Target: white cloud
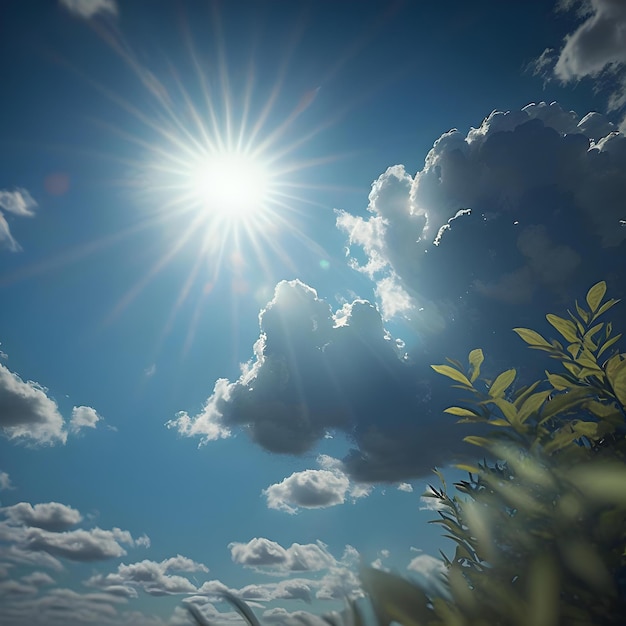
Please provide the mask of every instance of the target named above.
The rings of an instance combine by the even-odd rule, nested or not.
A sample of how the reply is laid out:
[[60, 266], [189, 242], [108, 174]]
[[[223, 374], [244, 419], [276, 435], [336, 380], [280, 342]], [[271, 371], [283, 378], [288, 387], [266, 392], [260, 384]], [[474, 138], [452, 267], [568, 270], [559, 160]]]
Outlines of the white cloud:
[[123, 563], [119, 565], [116, 572], [106, 575], [98, 574], [93, 576], [85, 583], [89, 586], [96, 587], [108, 592], [131, 597], [137, 593], [133, 590], [138, 588], [153, 596], [193, 593], [198, 591], [197, 587], [186, 577], [176, 574], [170, 574], [171, 569], [182, 572], [209, 572], [208, 568], [204, 564], [196, 562], [189, 558], [178, 555], [160, 562], [145, 560], [127, 565]]
[[38, 444], [52, 444], [58, 442], [66, 443], [67, 433], [63, 430], [64, 423], [63, 418], [59, 412], [56, 402], [47, 396], [45, 388], [32, 381], [25, 382], [18, 376], [0, 363], [0, 427], [5, 435], [10, 439], [26, 439]]
[[59, 0], [61, 6], [62, 6], [70, 12], [80, 17], [88, 19], [100, 13], [108, 13], [113, 15], [117, 15], [118, 11], [116, 0]]
[[323, 543], [319, 542], [312, 544], [303, 544], [293, 543], [290, 547], [285, 548], [276, 542], [265, 538], [254, 538], [246, 543], [233, 542], [228, 546], [231, 552], [231, 556], [233, 561], [244, 566], [259, 569], [273, 573], [295, 571], [318, 571], [335, 564], [335, 559], [328, 551]]
[[[588, 78], [596, 81], [599, 86], [609, 91], [608, 105], [610, 110], [621, 110], [626, 104], [626, 4], [620, 0], [560, 0], [558, 8], [565, 12], [574, 11], [581, 22], [574, 31], [566, 35], [559, 50], [547, 48], [534, 63], [534, 71], [548, 80], [555, 77], [565, 83]], [[626, 117], [621, 129], [626, 128]]]
[[420, 498], [420, 510], [435, 511], [444, 511], [449, 509], [439, 498], [433, 497], [429, 494], [434, 494], [430, 486], [427, 486], [424, 493]]
[[317, 460], [322, 469], [312, 469], [296, 472], [279, 483], [270, 485], [262, 494], [266, 496], [268, 508], [282, 510], [294, 515], [300, 508], [311, 509], [326, 508], [344, 503], [347, 495], [351, 496], [354, 500], [369, 495], [372, 489], [371, 485], [352, 482], [342, 469], [342, 462], [338, 459], [325, 455], [319, 455]]
[[425, 554], [420, 554], [411, 560], [407, 568], [420, 582], [422, 587], [434, 593], [439, 593], [446, 592], [445, 583], [447, 576], [447, 569], [441, 559]]
[[73, 406], [70, 422], [70, 430], [75, 433], [80, 431], [83, 428], [96, 428], [96, 425], [101, 418], [93, 408], [86, 406]]
[[66, 530], [82, 521], [82, 517], [79, 511], [69, 506], [56, 502], [40, 503], [33, 505], [26, 502], [21, 502], [11, 506], [0, 508], [0, 513], [4, 515], [12, 524], [37, 527], [49, 531], [59, 531]]
[[[382, 310], [406, 315], [422, 328], [444, 328], [476, 294], [512, 303], [528, 302], [540, 289], [559, 293], [581, 275], [581, 258], [592, 246], [607, 258], [618, 254], [617, 248], [626, 238], [626, 229], [619, 226], [624, 215], [622, 198], [626, 192], [626, 137], [614, 131], [612, 124], [599, 113], [582, 117], [553, 103], [530, 104], [519, 111], [491, 113], [479, 127], [464, 134], [455, 129], [441, 135], [426, 157], [424, 168], [412, 177], [399, 166], [390, 167], [371, 187], [367, 218], [337, 211], [337, 226], [347, 234], [350, 246], [362, 248], [367, 260], [360, 266], [354, 258], [351, 264], [376, 280]], [[417, 310], [434, 308], [443, 324], [422, 324], [423, 314]]]
[[83, 561], [88, 562], [120, 557], [128, 554], [122, 545], [134, 546], [134, 540], [129, 532], [116, 528], [109, 530], [104, 530], [97, 527], [88, 530], [80, 529], [63, 532], [52, 532], [34, 527], [25, 529], [23, 540], [23, 545], [30, 551], [43, 551], [53, 556], [75, 561]]
[[8, 473], [0, 470], [0, 491], [11, 490], [15, 488], [12, 483], [12, 482]]
[[413, 492], [413, 488], [411, 484], [410, 483], [402, 482], [404, 483], [400, 483], [397, 487], [397, 489], [404, 492], [411, 493]]
[[346, 475], [341, 475], [325, 470], [307, 470], [296, 472], [279, 483], [271, 485], [262, 492], [267, 497], [268, 508], [283, 510], [293, 514], [297, 512], [299, 507], [312, 509], [317, 508], [324, 508], [343, 503], [349, 486], [349, 480]]
[[347, 493], [354, 498], [365, 494], [369, 488], [356, 484], [381, 480], [396, 481], [429, 472], [434, 465], [445, 465], [465, 450], [463, 427], [458, 426], [451, 437], [450, 425], [455, 421], [442, 415], [436, 404], [423, 402], [430, 392], [422, 379], [433, 375], [429, 367], [408, 362], [399, 346], [386, 331], [379, 312], [373, 304], [360, 300], [345, 305], [334, 315], [328, 303], [318, 298], [316, 291], [299, 281], [283, 282], [277, 285], [274, 297], [260, 315], [260, 336], [254, 347], [254, 357], [235, 383], [220, 379], [201, 413], [193, 418], [185, 415], [169, 423], [183, 435], [213, 439], [237, 428], [243, 428], [254, 441], [271, 452], [299, 454], [308, 450], [330, 431], [339, 430], [349, 433], [357, 447], [341, 462], [341, 472], [312, 470], [296, 474], [266, 491], [271, 503], [277, 506], [281, 502], [291, 509], [300, 503], [310, 506], [326, 506], [340, 503]]
[[2, 211], [21, 217], [32, 217], [37, 204], [30, 194], [26, 189], [19, 188], [13, 191], [0, 190], [0, 247], [4, 246], [12, 251], [20, 251], [21, 247], [11, 234], [9, 225]]

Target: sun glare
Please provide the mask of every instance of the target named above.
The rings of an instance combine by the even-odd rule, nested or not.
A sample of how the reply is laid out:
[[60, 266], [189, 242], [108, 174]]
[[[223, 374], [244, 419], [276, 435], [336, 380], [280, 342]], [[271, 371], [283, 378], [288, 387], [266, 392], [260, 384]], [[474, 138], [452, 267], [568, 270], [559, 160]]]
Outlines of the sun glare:
[[228, 152], [201, 159], [191, 170], [188, 181], [190, 195], [199, 204], [199, 209], [209, 216], [213, 215], [230, 220], [242, 220], [263, 210], [266, 203], [269, 190], [270, 173], [264, 165], [253, 157], [242, 153]]

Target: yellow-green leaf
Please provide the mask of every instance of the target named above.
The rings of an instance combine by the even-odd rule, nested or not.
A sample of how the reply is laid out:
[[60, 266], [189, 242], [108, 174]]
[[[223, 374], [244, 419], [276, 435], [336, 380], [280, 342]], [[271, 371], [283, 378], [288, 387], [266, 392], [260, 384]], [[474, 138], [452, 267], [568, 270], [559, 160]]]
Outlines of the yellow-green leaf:
[[457, 416], [464, 417], [482, 418], [483, 416], [476, 412], [470, 409], [464, 408], [465, 407], [452, 406], [444, 409], [444, 413], [446, 413]]
[[521, 423], [524, 423], [530, 415], [537, 412], [548, 396], [551, 392], [551, 390], [547, 390], [532, 395], [526, 399], [519, 411], [518, 418]]
[[598, 352], [597, 357], [599, 358], [602, 354], [604, 352], [610, 347], [616, 343], [622, 336], [622, 334], [621, 333], [609, 339], [604, 343]]
[[595, 315], [594, 314], [594, 319], [598, 317], [608, 310], [609, 309], [616, 304], [620, 302], [620, 300], [618, 299], [611, 299], [602, 305]]
[[550, 384], [554, 387], [553, 388], [560, 391], [572, 387], [572, 383], [564, 377], [560, 375], [550, 373], [546, 371], [546, 375]]
[[492, 442], [488, 439], [484, 437], [474, 436], [466, 436], [463, 440], [468, 443], [482, 447], [489, 447]]
[[454, 368], [446, 365], [431, 365], [431, 368], [438, 373], [454, 380], [461, 383], [465, 386], [472, 387], [472, 385], [465, 375], [461, 372]]
[[579, 341], [576, 330], [577, 330], [575, 324], [568, 320], [564, 319], [552, 314], [548, 314], [546, 317], [547, 321], [569, 342], [575, 342]]
[[480, 367], [484, 359], [483, 351], [480, 349], [475, 349], [470, 352], [469, 357], [469, 361], [471, 368], [471, 374], [470, 379], [473, 383], [478, 377], [480, 373]]
[[577, 301], [575, 302], [576, 308], [576, 309], [579, 315], [584, 322], [587, 323], [589, 319], [589, 314], [586, 310], [579, 306], [578, 302]]
[[588, 388], [582, 387], [572, 389], [566, 393], [557, 395], [550, 401], [545, 404], [541, 413], [541, 419], [539, 424], [542, 424], [549, 419], [560, 413], [566, 413], [574, 407], [580, 405], [584, 400], [588, 399], [592, 391]]
[[530, 385], [531, 386], [521, 388], [518, 392], [519, 395], [516, 395], [514, 402], [515, 405], [518, 410], [525, 400], [535, 389], [542, 381], [537, 381]]
[[505, 417], [509, 423], [514, 425], [519, 423], [519, 419], [517, 411], [515, 405], [509, 402], [502, 398], [494, 398], [493, 402], [502, 412]]
[[586, 296], [586, 301], [590, 308], [593, 314], [598, 308], [606, 292], [606, 285], [605, 281], [601, 281], [592, 286], [589, 290]]
[[489, 390], [489, 395], [493, 398], [502, 397], [507, 388], [509, 387], [515, 378], [516, 374], [516, 369], [509, 369], [497, 376]]
[[512, 330], [517, 333], [523, 341], [532, 346], [541, 346], [546, 347], [552, 349], [552, 345], [546, 340], [538, 333], [530, 329], [524, 328], [519, 327]]
[[588, 499], [602, 503], [626, 504], [626, 466], [622, 463], [603, 463], [597, 462], [580, 464], [571, 469], [568, 478]]
[[626, 360], [623, 360], [609, 370], [607, 367], [607, 374], [610, 383], [617, 398], [622, 405], [626, 407]]
[[481, 471], [475, 466], [463, 463], [460, 463], [455, 465], [456, 468], [463, 471], [467, 471], [469, 473], [473, 474], [477, 474]]

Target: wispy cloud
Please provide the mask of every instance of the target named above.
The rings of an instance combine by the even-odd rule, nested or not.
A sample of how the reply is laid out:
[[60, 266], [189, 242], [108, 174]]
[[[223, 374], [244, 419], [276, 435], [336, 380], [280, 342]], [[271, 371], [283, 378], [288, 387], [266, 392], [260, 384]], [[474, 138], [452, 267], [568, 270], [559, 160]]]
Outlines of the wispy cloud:
[[602, 81], [602, 86], [609, 89], [609, 110], [621, 110], [626, 104], [626, 4], [618, 0], [561, 0], [558, 6], [561, 11], [569, 12], [574, 11], [581, 21], [578, 27], [572, 32], [566, 35], [559, 50], [546, 49], [535, 62], [535, 71], [545, 77], [553, 76], [566, 83], [586, 78]]
[[116, 0], [59, 0], [59, 4], [71, 13], [83, 18], [88, 19], [98, 14], [106, 14], [117, 15], [118, 11]]
[[19, 188], [12, 191], [6, 190], [0, 190], [0, 247], [5, 247], [12, 251], [20, 251], [21, 247], [12, 234], [8, 223], [2, 211], [18, 217], [33, 217], [37, 203], [26, 189]]
[[0, 491], [11, 490], [15, 488], [12, 482], [8, 473], [0, 470]]

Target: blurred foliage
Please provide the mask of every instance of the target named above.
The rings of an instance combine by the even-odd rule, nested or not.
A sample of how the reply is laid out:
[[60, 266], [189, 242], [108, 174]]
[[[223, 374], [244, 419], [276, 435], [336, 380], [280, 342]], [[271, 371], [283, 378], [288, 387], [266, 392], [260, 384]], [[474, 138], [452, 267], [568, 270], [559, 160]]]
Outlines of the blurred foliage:
[[[545, 378], [515, 391], [516, 369], [506, 370], [491, 380], [480, 376], [484, 357], [480, 348], [469, 353], [467, 368], [454, 359], [431, 368], [452, 380], [465, 397], [444, 411], [477, 426], [477, 433], [464, 439], [482, 450], [491, 461], [457, 466], [469, 472], [469, 478], [455, 484], [456, 494], [450, 495], [443, 475], [435, 469], [442, 487], [431, 486], [425, 496], [436, 499], [439, 517], [433, 521], [456, 546], [453, 558], [442, 553], [447, 572], [438, 593], [394, 574], [368, 567], [361, 569], [361, 580], [378, 625], [387, 626], [393, 622], [406, 626], [569, 626], [626, 624], [626, 355], [615, 348], [622, 334], [614, 334], [612, 324], [599, 319], [619, 301], [605, 298], [607, 285], [602, 281], [587, 291], [585, 307], [575, 302], [575, 312], [568, 311], [568, 319], [550, 314], [545, 317], [561, 338], [548, 340], [530, 328], [513, 329], [531, 349], [544, 352], [560, 366], [556, 372], [545, 370]], [[351, 600], [342, 622], [357, 626], [372, 622], [359, 604]], [[258, 626], [233, 598], [227, 598], [252, 626]], [[205, 624], [198, 613], [191, 609], [196, 623]], [[333, 626], [339, 621], [326, 615], [325, 621]]]
[[586, 307], [577, 303], [566, 319], [550, 314], [545, 318], [561, 337], [549, 340], [529, 328], [513, 329], [531, 349], [542, 351], [561, 366], [557, 372], [545, 371], [545, 378], [513, 392], [517, 371], [512, 368], [497, 375], [493, 380], [479, 377], [484, 356], [480, 348], [469, 353], [467, 368], [454, 359], [432, 368], [453, 381], [466, 397], [444, 412], [460, 417], [459, 422], [476, 424], [479, 434], [466, 437], [466, 441], [477, 446], [494, 462], [458, 466], [469, 471], [469, 478], [455, 484], [457, 494], [450, 496], [443, 476], [435, 470], [443, 486], [439, 489], [432, 486], [425, 496], [436, 499], [440, 517], [434, 521], [457, 546], [453, 558], [441, 554], [447, 567], [447, 592], [438, 597], [392, 574], [365, 569], [362, 579], [380, 623], [399, 622], [405, 626], [442, 625], [450, 626], [515, 625], [544, 626], [626, 624], [626, 356], [614, 349], [622, 334], [613, 333], [612, 324], [598, 321], [618, 301], [605, 299], [606, 285], [601, 281], [587, 292]]

